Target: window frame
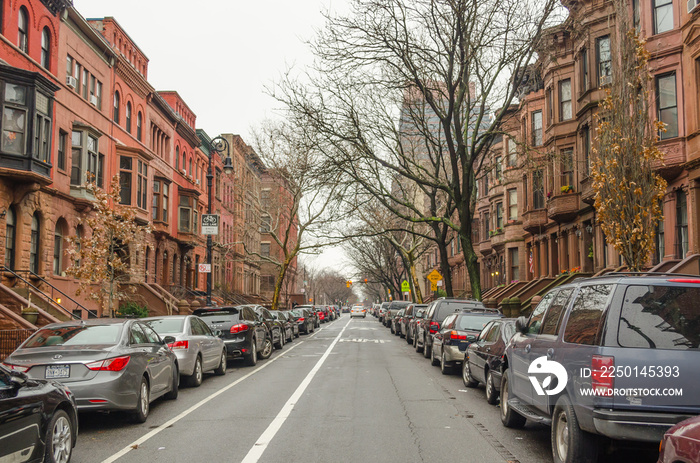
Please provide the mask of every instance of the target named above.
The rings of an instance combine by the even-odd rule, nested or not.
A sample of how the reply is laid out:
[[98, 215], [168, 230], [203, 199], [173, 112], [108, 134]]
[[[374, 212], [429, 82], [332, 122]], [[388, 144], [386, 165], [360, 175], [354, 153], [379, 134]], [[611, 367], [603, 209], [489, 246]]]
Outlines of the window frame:
[[41, 50], [40, 63], [44, 68], [48, 70], [51, 64], [51, 35], [47, 26], [42, 29], [41, 40]]
[[[542, 110], [536, 110], [531, 113], [531, 121], [532, 135], [531, 139], [534, 147], [543, 145], [543, 129]], [[537, 119], [539, 119], [539, 128], [537, 125]]]
[[[597, 81], [599, 87], [609, 84], [612, 80], [612, 55], [610, 35], [604, 35], [596, 38], [596, 61]], [[607, 60], [603, 60], [601, 44], [605, 42], [607, 43], [607, 52], [608, 58]], [[603, 82], [603, 80], [610, 80], [607, 82]], [[603, 79], [608, 77], [610, 79]]]
[[[74, 126], [71, 133], [71, 164], [70, 185], [74, 187], [81, 187], [91, 180], [99, 185], [99, 180], [101, 172], [100, 163], [99, 143], [100, 133], [88, 127], [78, 127]], [[74, 144], [74, 135], [77, 133], [81, 134], [81, 141], [80, 145]], [[94, 150], [90, 150], [90, 141], [95, 140], [94, 146]], [[92, 179], [87, 178], [87, 174], [92, 174]], [[76, 153], [78, 161], [76, 164]], [[80, 177], [78, 180], [75, 175]]]
[[25, 6], [21, 6], [18, 11], [18, 21], [17, 25], [18, 31], [18, 41], [17, 45], [20, 50], [25, 53], [28, 53], [29, 33], [29, 15], [28, 11]]
[[[671, 72], [660, 74], [655, 77], [656, 107], [657, 105], [657, 120], [664, 123], [663, 113], [670, 110], [672, 114], [675, 113], [675, 132], [669, 132], [667, 127], [672, 127], [672, 124], [667, 124], [666, 131], [659, 131], [659, 139], [664, 140], [679, 137], [678, 94], [678, 85], [676, 71], [671, 71]], [[673, 78], [673, 93], [675, 104], [671, 106], [662, 107], [660, 85], [661, 80]]]
[[507, 190], [508, 210], [508, 219], [509, 221], [513, 220], [517, 220], [518, 216], [517, 188], [512, 188]]
[[[652, 0], [653, 29], [654, 35], [663, 33], [674, 30], [675, 25], [675, 21], [673, 7], [673, 0]], [[665, 24], [660, 24], [660, 20], [665, 20], [670, 12], [670, 27], [662, 30], [659, 27]], [[660, 18], [659, 16], [660, 10], [664, 10], [665, 14]], [[659, 2], [666, 2], [660, 5]]]
[[[560, 122], [571, 120], [573, 117], [573, 98], [571, 86], [571, 79], [569, 78], [560, 81], [558, 86], [559, 90], [559, 118]], [[565, 99], [564, 90], [565, 85], [568, 85], [568, 99]], [[568, 109], [568, 118], [567, 115], [567, 107]]]

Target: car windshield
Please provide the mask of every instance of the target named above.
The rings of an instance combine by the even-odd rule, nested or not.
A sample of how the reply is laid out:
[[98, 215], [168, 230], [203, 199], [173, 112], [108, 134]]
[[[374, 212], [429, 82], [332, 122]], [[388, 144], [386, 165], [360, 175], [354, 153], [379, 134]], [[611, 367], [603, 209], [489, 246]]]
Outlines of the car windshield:
[[457, 318], [455, 325], [456, 329], [460, 330], [481, 331], [492, 318], [498, 318], [494, 316], [484, 315], [462, 315]]
[[27, 340], [22, 348], [36, 348], [54, 346], [101, 345], [113, 345], [118, 343], [122, 329], [123, 324], [110, 324], [108, 325], [82, 325], [43, 329], [40, 330]]
[[162, 319], [150, 320], [145, 322], [150, 326], [159, 334], [179, 333], [183, 333], [184, 319], [182, 318], [164, 318]]

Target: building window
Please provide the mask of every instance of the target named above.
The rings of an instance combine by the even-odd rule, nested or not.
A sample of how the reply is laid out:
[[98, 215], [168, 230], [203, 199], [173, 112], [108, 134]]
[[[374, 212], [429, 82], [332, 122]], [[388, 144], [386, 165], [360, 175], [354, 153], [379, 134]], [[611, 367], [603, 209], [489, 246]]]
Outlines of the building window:
[[581, 94], [589, 89], [589, 75], [588, 56], [587, 49], [581, 49], [580, 56], [581, 82]]
[[510, 266], [510, 277], [511, 281], [518, 280], [519, 278], [519, 252], [518, 248], [512, 248], [508, 250], [509, 254]]
[[176, 165], [176, 171], [178, 171], [180, 170], [180, 166], [179, 147], [176, 147], [175, 155]]
[[508, 220], [517, 220], [518, 214], [517, 193], [517, 189], [508, 189], [508, 209], [509, 207], [508, 216]]
[[654, 20], [654, 33], [659, 34], [673, 29], [674, 25], [673, 16], [673, 4], [672, 0], [654, 0], [653, 12]]
[[503, 227], [503, 206], [502, 202], [498, 202], [497, 204], [496, 202], [496, 228], [500, 228], [499, 229]]
[[119, 164], [120, 172], [120, 203], [124, 205], [131, 205], [131, 195], [132, 179], [133, 159], [130, 157], [124, 156], [120, 156], [120, 166]]
[[193, 217], [196, 217], [196, 202], [194, 198], [187, 196], [180, 196], [179, 205], [179, 231], [186, 233], [195, 233], [195, 230]]
[[[664, 219], [663, 215], [661, 219], [658, 223], [656, 227], [656, 232], [655, 236], [656, 244], [656, 263], [660, 263], [664, 259], [665, 253], [665, 247], [664, 234], [665, 228]], [[660, 204], [660, 208], [663, 213], [663, 203], [661, 200]]]
[[495, 159], [495, 177], [497, 182], [502, 182], [502, 160], [501, 156], [497, 156]]
[[547, 106], [548, 126], [549, 126], [553, 123], [554, 117], [554, 104], [552, 88], [550, 86], [547, 90], [546, 98]]
[[113, 113], [113, 121], [118, 124], [119, 124], [120, 116], [119, 111], [120, 113], [120, 97], [119, 92], [115, 92], [114, 94]]
[[61, 275], [63, 269], [62, 266], [63, 244], [63, 230], [61, 225], [59, 221], [56, 226], [54, 236], [53, 264], [53, 273], [56, 275]]
[[100, 188], [104, 188], [104, 161], [105, 157], [104, 154], [99, 154], [98, 158], [97, 175], [97, 186]]
[[45, 27], [42, 32], [41, 41], [41, 65], [46, 69], [48, 69], [50, 64], [50, 34], [48, 28]]
[[137, 206], [143, 209], [147, 209], [147, 191], [148, 169], [148, 165], [141, 160], [137, 160]]
[[10, 83], [6, 83], [4, 87], [5, 91], [2, 124], [2, 150], [8, 153], [22, 155], [26, 154], [26, 142], [27, 120], [27, 87]]
[[261, 256], [265, 257], [269, 257], [270, 255], [270, 243], [268, 242], [265, 242], [261, 243]]
[[271, 231], [271, 219], [270, 215], [266, 214], [263, 214], [261, 218], [261, 227], [260, 232], [263, 233], [270, 233]]
[[542, 145], [543, 140], [542, 135], [542, 112], [543, 111], [539, 110], [532, 113], [532, 140], [533, 146], [538, 146]]
[[49, 163], [50, 144], [52, 136], [51, 121], [49, 116], [50, 108], [50, 102], [47, 97], [37, 92], [36, 99], [36, 103], [35, 124], [33, 128], [34, 133], [33, 154], [34, 158], [46, 163]]
[[6, 214], [6, 235], [5, 258], [4, 265], [11, 270], [15, 270], [15, 248], [16, 226], [16, 219], [14, 211], [12, 208], [8, 208]]
[[37, 212], [35, 212], [32, 218], [31, 228], [30, 245], [30, 253], [29, 270], [37, 275], [39, 272], [39, 254], [40, 232], [40, 222], [39, 217]]
[[154, 221], [160, 221], [166, 223], [168, 222], [169, 198], [169, 184], [160, 180], [155, 180], [153, 186], [152, 217]]
[[72, 132], [71, 169], [71, 185], [79, 186], [88, 181], [97, 181], [99, 187], [99, 178], [101, 174], [99, 167], [98, 140], [93, 134], [80, 130], [75, 130]]
[[[639, 0], [632, 0], [633, 23], [634, 28], [638, 31], [640, 30], [640, 15]], [[672, 0], [669, 0], [669, 4], [670, 2]]]
[[573, 153], [573, 149], [566, 149], [561, 151], [561, 186], [563, 187], [568, 186], [573, 188], [574, 184], [574, 170]]
[[659, 135], [661, 139], [666, 139], [673, 138], [678, 136], [678, 116], [676, 90], [676, 74], [675, 72], [665, 75], [656, 77], [657, 109], [657, 119], [665, 124], [665, 131], [661, 131]]
[[25, 7], [20, 7], [18, 17], [18, 45], [19, 49], [25, 53], [28, 53], [28, 13]]
[[142, 141], [142, 113], [139, 111], [137, 114], [137, 139], [138, 141]]
[[685, 257], [688, 251], [688, 225], [687, 204], [686, 193], [682, 190], [678, 190], [676, 193], [676, 258], [681, 259]]
[[507, 141], [508, 149], [507, 161], [507, 165], [510, 169], [517, 166], [517, 142], [513, 139], [509, 138]]
[[542, 170], [538, 170], [533, 173], [533, 209], [541, 209], [545, 207], [545, 202], [543, 174]]
[[590, 150], [591, 146], [590, 133], [590, 128], [587, 126], [585, 126], [582, 131], [583, 164], [584, 170], [585, 175], [588, 176], [590, 172]]
[[610, 83], [612, 76], [611, 59], [610, 40], [610, 36], [603, 36], [596, 40], [597, 64], [598, 86], [602, 86]]
[[483, 228], [484, 234], [483, 232], [484, 239], [487, 239], [490, 235], [490, 226], [491, 228], [490, 219], [490, 214], [486, 211], [483, 215]]
[[58, 169], [65, 170], [65, 161], [67, 137], [67, 133], [61, 130], [59, 133], [58, 142], [57, 159], [56, 163]]
[[82, 80], [81, 85], [82, 83], [82, 97], [87, 100], [89, 96], [90, 75], [87, 69], [83, 69]]
[[132, 107], [130, 102], [127, 102], [126, 107], [126, 131], [131, 134], [131, 129], [132, 111]]
[[101, 110], [101, 101], [102, 87], [102, 83], [95, 78], [95, 76], [91, 76], [90, 81], [90, 102], [96, 107]]
[[567, 79], [559, 83], [560, 114], [560, 121], [568, 120], [572, 118], [572, 105], [571, 84], [571, 80]]

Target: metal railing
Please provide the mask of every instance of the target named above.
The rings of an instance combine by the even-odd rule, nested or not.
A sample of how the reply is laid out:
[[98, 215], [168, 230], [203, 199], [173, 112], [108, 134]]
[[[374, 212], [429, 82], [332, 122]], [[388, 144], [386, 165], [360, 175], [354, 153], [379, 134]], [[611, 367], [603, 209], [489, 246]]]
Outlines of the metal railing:
[[32, 334], [36, 331], [35, 330], [29, 329], [19, 329], [15, 330], [0, 330], [0, 361], [4, 360], [8, 356], [23, 342]]
[[[3, 270], [9, 273], [14, 277], [18, 279], [25, 284], [27, 288], [31, 288], [52, 304], [57, 305], [63, 309], [70, 316], [75, 319], [81, 319], [81, 316], [76, 315], [76, 311], [85, 311], [89, 317], [97, 317], [97, 313], [88, 309], [59, 289], [55, 287], [45, 279], [30, 270], [12, 270], [3, 265]], [[30, 278], [41, 281], [50, 288], [50, 294], [48, 294], [20, 275], [24, 272]], [[59, 304], [56, 299], [59, 295], [74, 307], [71, 312], [65, 307], [63, 301]]]

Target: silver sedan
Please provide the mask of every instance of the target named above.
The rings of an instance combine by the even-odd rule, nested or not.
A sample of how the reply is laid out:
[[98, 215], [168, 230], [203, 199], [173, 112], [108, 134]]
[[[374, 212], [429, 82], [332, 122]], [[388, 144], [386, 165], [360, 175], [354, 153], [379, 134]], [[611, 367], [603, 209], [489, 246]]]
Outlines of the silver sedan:
[[188, 386], [198, 387], [202, 382], [204, 372], [212, 371], [218, 375], [225, 375], [227, 366], [227, 361], [224, 341], [212, 332], [208, 325], [198, 317], [194, 315], [178, 315], [174, 316], [154, 317], [141, 319], [154, 329], [161, 337], [172, 336], [176, 340], [168, 345], [178, 358], [180, 373]]
[[39, 329], [2, 362], [9, 368], [26, 373], [30, 378], [56, 380], [68, 386], [74, 395], [79, 411], [104, 410], [125, 410], [131, 412], [135, 421], [146, 422], [150, 409], [150, 402], [162, 396], [171, 400], [178, 397], [179, 375], [177, 358], [166, 344], [175, 340], [171, 337], [161, 338], [152, 328], [139, 320], [129, 319], [92, 319], [50, 324]]

